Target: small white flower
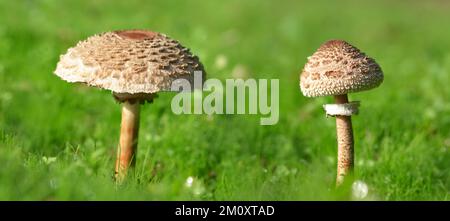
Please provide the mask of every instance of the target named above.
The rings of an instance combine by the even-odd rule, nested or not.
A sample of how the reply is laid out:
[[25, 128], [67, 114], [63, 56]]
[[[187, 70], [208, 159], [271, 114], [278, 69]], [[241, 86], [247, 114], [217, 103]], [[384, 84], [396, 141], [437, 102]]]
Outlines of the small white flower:
[[355, 181], [352, 185], [352, 197], [357, 200], [360, 200], [366, 198], [368, 194], [368, 186], [365, 182], [358, 180], [359, 181]]
[[185, 185], [188, 187], [192, 187], [194, 180], [195, 179], [191, 176], [189, 176], [186, 181]]
[[186, 179], [185, 186], [188, 188], [189, 192], [196, 196], [202, 195], [205, 191], [205, 188], [201, 180], [195, 179], [194, 177], [190, 176]]

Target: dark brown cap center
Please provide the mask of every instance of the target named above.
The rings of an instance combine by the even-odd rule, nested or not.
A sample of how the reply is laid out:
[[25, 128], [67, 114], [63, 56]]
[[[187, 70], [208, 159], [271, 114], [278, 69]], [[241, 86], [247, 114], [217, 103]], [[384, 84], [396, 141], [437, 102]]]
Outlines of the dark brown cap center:
[[125, 31], [116, 31], [115, 33], [121, 37], [124, 38], [136, 40], [150, 39], [154, 38], [157, 34], [156, 32], [147, 31], [137, 30], [129, 30]]

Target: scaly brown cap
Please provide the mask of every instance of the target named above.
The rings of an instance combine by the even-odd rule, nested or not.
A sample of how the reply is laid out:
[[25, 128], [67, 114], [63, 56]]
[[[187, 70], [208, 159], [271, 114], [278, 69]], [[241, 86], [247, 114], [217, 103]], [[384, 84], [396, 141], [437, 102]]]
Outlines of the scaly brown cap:
[[300, 76], [300, 85], [303, 95], [309, 97], [315, 97], [333, 95], [341, 95], [349, 93], [367, 90], [377, 87], [383, 82], [383, 73], [380, 67], [375, 60], [367, 56], [357, 48], [342, 40], [330, 40], [319, 47], [319, 48], [313, 55], [309, 57], [307, 62]]
[[67, 82], [81, 82], [93, 86], [113, 91], [115, 95], [118, 95], [125, 99], [129, 96], [136, 97], [131, 95], [143, 96], [141, 94], [152, 94], [161, 91], [170, 91], [172, 82], [177, 79], [186, 79], [193, 84], [194, 71], [202, 71], [204, 81], [205, 73], [203, 67], [197, 56], [192, 55], [189, 50], [176, 41], [163, 34], [142, 30], [126, 30], [120, 31], [108, 32], [90, 37], [86, 40], [79, 42], [75, 47], [68, 49], [67, 53], [61, 56], [54, 73]]

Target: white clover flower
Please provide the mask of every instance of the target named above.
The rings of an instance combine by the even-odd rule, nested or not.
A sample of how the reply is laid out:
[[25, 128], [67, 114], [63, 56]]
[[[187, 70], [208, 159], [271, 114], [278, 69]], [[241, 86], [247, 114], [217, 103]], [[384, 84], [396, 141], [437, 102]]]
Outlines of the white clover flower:
[[358, 180], [352, 184], [352, 197], [357, 200], [360, 200], [366, 198], [368, 194], [369, 190], [368, 186], [365, 182]]
[[195, 179], [191, 176], [189, 176], [186, 180], [186, 184], [185, 182], [186, 187], [190, 187], [188, 188], [192, 187], [194, 180]]
[[186, 179], [185, 185], [189, 190], [192, 194], [197, 196], [202, 195], [205, 191], [206, 190], [201, 180], [195, 179], [194, 177], [190, 176]]

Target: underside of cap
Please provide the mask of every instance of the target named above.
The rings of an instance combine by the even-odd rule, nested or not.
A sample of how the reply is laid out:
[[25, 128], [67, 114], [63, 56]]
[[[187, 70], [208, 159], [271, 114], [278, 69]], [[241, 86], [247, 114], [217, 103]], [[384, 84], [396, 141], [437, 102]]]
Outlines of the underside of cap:
[[160, 33], [143, 30], [125, 30], [121, 31], [108, 32], [90, 37], [86, 40], [79, 42], [75, 47], [68, 49], [67, 53], [61, 56], [56, 68], [55, 74], [64, 80], [70, 82], [79, 82], [104, 89], [110, 90], [116, 93], [130, 94], [147, 93], [156, 93], [162, 91], [171, 91], [171, 86], [172, 82], [178, 79], [186, 79], [193, 83], [194, 71], [202, 71], [204, 81], [206, 74], [202, 65], [197, 56], [193, 55], [188, 49], [184, 47], [176, 41]]
[[382, 83], [384, 77], [380, 66], [371, 58], [367, 56], [355, 47], [344, 41], [340, 40], [332, 40], [325, 43], [309, 58], [300, 76], [300, 87], [303, 94], [308, 97], [314, 97], [336, 95], [340, 95], [367, 90], [377, 87]]
[[154, 99], [158, 97], [159, 96], [155, 93], [131, 93], [115, 93], [114, 91], [113, 96], [116, 101], [121, 103], [126, 102], [133, 103], [137, 102], [142, 103], [149, 102], [147, 103], [152, 103]]

